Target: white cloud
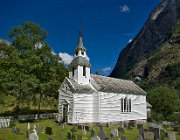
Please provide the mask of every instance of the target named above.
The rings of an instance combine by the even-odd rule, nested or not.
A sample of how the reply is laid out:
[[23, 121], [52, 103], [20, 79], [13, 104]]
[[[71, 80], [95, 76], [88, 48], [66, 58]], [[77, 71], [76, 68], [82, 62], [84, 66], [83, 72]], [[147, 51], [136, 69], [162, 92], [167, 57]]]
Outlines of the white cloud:
[[106, 67], [102, 69], [103, 72], [107, 72], [111, 71], [111, 67]]
[[132, 40], [133, 39], [129, 39], [128, 43], [130, 43]]
[[68, 54], [69, 53], [61, 53], [60, 51], [59, 55], [62, 59], [63, 62], [65, 62], [63, 63], [67, 65], [70, 64], [73, 59], [73, 56]]
[[121, 5], [119, 6], [121, 14], [122, 13], [126, 13], [130, 12], [130, 9], [127, 5], [123, 4], [125, 5]]

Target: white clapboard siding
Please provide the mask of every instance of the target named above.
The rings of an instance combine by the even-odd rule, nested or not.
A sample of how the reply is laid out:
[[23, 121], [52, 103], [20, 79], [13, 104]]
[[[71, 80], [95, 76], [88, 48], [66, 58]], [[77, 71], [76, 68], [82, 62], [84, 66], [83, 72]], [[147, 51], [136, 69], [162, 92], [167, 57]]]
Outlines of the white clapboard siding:
[[98, 121], [99, 107], [98, 103], [99, 103], [98, 99], [98, 95], [97, 93], [87, 94], [86, 93], [82, 94], [83, 93], [79, 94], [77, 93], [75, 94], [74, 95], [74, 123], [87, 123], [96, 122]]
[[72, 118], [73, 114], [72, 109], [73, 111], [73, 95], [71, 91], [67, 88], [68, 90], [67, 91], [63, 91], [61, 88], [59, 91], [59, 121], [62, 121], [63, 117], [63, 109], [61, 103], [60, 99], [61, 101], [61, 99], [65, 99], [69, 104], [68, 108], [69, 106], [68, 118], [68, 122], [72, 122]]
[[[146, 110], [146, 96], [140, 95], [127, 94], [105, 93], [101, 92], [100, 95], [100, 122], [109, 122], [131, 120], [143, 119], [147, 119]], [[121, 103], [120, 99], [126, 97], [129, 99], [129, 97], [132, 101], [131, 102], [132, 106], [131, 108], [132, 112], [124, 113], [121, 112]]]

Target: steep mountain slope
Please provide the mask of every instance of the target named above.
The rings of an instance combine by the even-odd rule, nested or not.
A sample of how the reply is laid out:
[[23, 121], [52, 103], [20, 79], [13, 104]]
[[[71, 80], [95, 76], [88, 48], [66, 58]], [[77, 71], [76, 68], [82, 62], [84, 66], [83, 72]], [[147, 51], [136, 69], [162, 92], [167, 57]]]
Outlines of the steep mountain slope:
[[155, 9], [150, 15], [144, 26], [139, 33], [120, 53], [119, 57], [115, 66], [110, 76], [119, 78], [120, 77], [133, 78], [137, 76], [147, 80], [148, 82], [156, 84], [166, 77], [171, 77], [172, 75], [168, 73], [175, 67], [179, 70], [180, 52], [180, 35], [179, 31], [180, 25], [180, 0], [163, 0]]

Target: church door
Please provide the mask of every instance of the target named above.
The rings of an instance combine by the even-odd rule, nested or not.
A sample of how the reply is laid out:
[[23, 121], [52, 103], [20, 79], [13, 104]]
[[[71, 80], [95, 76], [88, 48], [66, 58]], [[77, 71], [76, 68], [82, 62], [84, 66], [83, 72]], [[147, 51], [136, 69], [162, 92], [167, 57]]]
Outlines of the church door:
[[67, 122], [68, 116], [68, 104], [64, 104], [63, 107], [63, 122]]

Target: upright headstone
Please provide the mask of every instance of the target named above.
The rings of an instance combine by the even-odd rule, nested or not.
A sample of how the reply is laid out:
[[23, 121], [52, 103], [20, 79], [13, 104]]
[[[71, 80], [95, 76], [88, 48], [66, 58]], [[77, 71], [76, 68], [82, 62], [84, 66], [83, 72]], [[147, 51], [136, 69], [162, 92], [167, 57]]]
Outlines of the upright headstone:
[[16, 127], [12, 127], [12, 133], [16, 133]]
[[124, 133], [125, 132], [125, 128], [124, 127], [120, 127], [119, 126], [118, 131]]
[[144, 130], [143, 126], [140, 126], [139, 130], [139, 134], [144, 138]]
[[144, 140], [154, 140], [154, 133], [152, 132], [144, 132]]
[[90, 138], [92, 139], [90, 140], [102, 140], [98, 137], [100, 136], [95, 136]]
[[46, 127], [46, 131], [45, 129], [46, 133], [47, 134], [51, 135], [52, 133], [52, 128], [50, 127]]
[[82, 129], [82, 134], [85, 135], [86, 135], [87, 132], [84, 126]]
[[100, 126], [100, 129], [98, 135], [101, 140], [106, 140], [107, 139], [107, 135], [105, 131], [104, 131], [102, 126]]
[[30, 130], [31, 127], [29, 122], [28, 121], [27, 130]]
[[35, 133], [33, 133], [29, 135], [29, 140], [39, 140], [39, 136]]
[[29, 138], [29, 130], [27, 130], [26, 133], [26, 138]]
[[156, 140], [160, 140], [160, 132], [159, 128], [154, 128], [154, 136], [155, 134], [154, 139]]
[[138, 135], [136, 139], [137, 140], [144, 140], [142, 136], [140, 135]]
[[82, 135], [77, 135], [77, 140], [82, 140]]
[[49, 136], [48, 140], [54, 140], [54, 138], [50, 137]]
[[17, 134], [21, 134], [21, 129], [20, 128], [16, 128], [16, 132]]
[[114, 140], [115, 137], [111, 132], [110, 136], [111, 140]]
[[121, 136], [121, 140], [127, 140], [126, 136]]
[[111, 134], [115, 135], [113, 136], [116, 137], [118, 136], [118, 130], [117, 129], [113, 129], [112, 131], [111, 129]]
[[67, 136], [68, 140], [72, 140], [72, 132], [68, 132]]
[[94, 137], [95, 135], [95, 130], [93, 128], [91, 131], [91, 137]]
[[180, 126], [177, 131], [177, 134], [180, 135]]
[[161, 129], [160, 133], [162, 138], [168, 137], [168, 134], [166, 130], [165, 129]]
[[176, 140], [176, 137], [175, 132], [168, 132], [168, 136], [170, 140]]

